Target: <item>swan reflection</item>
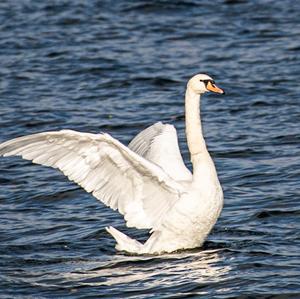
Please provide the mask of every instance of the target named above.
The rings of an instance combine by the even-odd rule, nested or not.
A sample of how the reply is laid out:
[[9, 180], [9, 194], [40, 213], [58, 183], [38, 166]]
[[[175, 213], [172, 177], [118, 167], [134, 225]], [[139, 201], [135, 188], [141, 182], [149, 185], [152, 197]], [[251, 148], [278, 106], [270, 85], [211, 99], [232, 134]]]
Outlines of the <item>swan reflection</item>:
[[130, 284], [134, 289], [145, 288], [156, 288], [163, 285], [164, 287], [176, 287], [177, 284], [193, 283], [202, 285], [206, 283], [219, 282], [226, 279], [226, 274], [231, 268], [227, 265], [221, 262], [224, 258], [221, 249], [200, 251], [197, 249], [192, 251], [170, 254], [162, 256], [126, 256], [118, 255], [112, 256], [104, 262], [98, 262], [96, 268], [89, 269], [84, 267], [79, 271], [66, 274], [65, 279], [75, 281], [81, 285], [98, 286], [108, 286], [111, 288], [118, 288], [123, 284]]

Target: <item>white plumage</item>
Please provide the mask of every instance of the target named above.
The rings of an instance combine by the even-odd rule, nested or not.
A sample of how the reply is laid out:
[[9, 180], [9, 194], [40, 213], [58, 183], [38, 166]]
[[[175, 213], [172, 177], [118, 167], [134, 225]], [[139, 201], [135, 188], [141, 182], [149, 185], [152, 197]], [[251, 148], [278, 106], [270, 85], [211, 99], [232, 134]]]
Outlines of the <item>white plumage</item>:
[[175, 128], [173, 125], [165, 124], [159, 122], [144, 130], [140, 133], [132, 140], [128, 146], [130, 149], [146, 159], [158, 165], [172, 178], [179, 181], [186, 180], [191, 180], [192, 176], [191, 172], [187, 169], [183, 161], [180, 151], [178, 143], [177, 133]]
[[201, 129], [199, 110], [200, 94], [209, 90], [222, 93], [221, 89], [217, 88], [210, 77], [201, 74], [193, 77], [189, 82], [186, 95], [186, 118], [188, 145], [190, 150], [193, 167], [193, 175], [185, 166], [179, 149], [176, 130], [172, 125], [157, 123], [138, 134], [127, 147], [107, 134], [98, 134], [82, 133], [70, 130], [40, 133], [17, 138], [0, 144], [0, 155], [7, 156], [18, 155], [35, 163], [60, 169], [70, 180], [75, 182], [112, 209], [117, 210], [123, 215], [128, 227], [144, 228], [151, 229], [151, 237], [143, 244], [134, 240], [112, 227], [106, 229], [117, 241], [116, 249], [138, 254], [170, 252], [178, 249], [191, 248], [201, 245], [217, 219], [222, 207], [223, 201], [222, 192], [213, 163], [206, 148]]

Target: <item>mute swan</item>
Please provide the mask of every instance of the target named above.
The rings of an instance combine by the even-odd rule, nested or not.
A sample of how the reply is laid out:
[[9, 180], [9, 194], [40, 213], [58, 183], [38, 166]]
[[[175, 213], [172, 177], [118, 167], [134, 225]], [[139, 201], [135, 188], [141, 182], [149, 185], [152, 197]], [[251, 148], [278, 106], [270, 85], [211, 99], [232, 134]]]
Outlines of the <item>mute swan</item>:
[[112, 227], [105, 228], [116, 240], [116, 250], [137, 254], [157, 254], [201, 246], [215, 223], [222, 209], [223, 203], [223, 193], [219, 182], [214, 164], [207, 150], [200, 121], [200, 95], [208, 91], [224, 94], [223, 90], [216, 86], [212, 78], [204, 74], [198, 74], [191, 78], [187, 85], [185, 100], [185, 112], [187, 141], [193, 167], [193, 175], [185, 166], [179, 149], [176, 130], [174, 126], [159, 122], [149, 127], [137, 135], [127, 147], [108, 134], [93, 134], [67, 130], [40, 133], [16, 138], [0, 144], [0, 155], [6, 156], [19, 155], [35, 163], [60, 169], [70, 180], [78, 184], [106, 205], [124, 215], [127, 226], [142, 229], [151, 229], [149, 239], [143, 244]]

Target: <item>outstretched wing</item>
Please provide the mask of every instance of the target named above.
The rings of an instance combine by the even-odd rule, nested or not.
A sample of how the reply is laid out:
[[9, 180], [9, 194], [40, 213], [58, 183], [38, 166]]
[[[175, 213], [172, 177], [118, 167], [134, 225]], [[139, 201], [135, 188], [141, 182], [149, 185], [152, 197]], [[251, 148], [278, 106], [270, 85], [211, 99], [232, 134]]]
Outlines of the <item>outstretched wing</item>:
[[35, 163], [58, 168], [71, 180], [75, 182], [111, 208], [123, 214], [128, 226], [140, 228], [154, 228], [158, 226], [165, 213], [169, 211], [179, 198], [183, 188], [168, 176], [161, 168], [132, 151], [108, 134], [96, 134], [82, 133], [70, 130], [61, 131], [40, 133], [14, 139], [0, 145], [0, 154], [5, 156], [18, 155]]
[[191, 172], [187, 169], [183, 161], [180, 151], [178, 143], [177, 133], [175, 128], [173, 125], [165, 124], [158, 122], [139, 133], [130, 143], [128, 147], [133, 151], [148, 160], [158, 165], [176, 181], [185, 180], [191, 180], [192, 176]]

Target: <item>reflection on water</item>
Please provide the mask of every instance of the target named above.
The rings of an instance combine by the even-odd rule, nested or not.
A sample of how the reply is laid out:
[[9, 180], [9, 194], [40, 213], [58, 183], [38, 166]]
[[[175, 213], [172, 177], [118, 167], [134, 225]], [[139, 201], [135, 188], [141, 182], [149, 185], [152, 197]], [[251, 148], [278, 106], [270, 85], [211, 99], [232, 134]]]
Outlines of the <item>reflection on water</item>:
[[[95, 277], [109, 277], [106, 283], [110, 285], [117, 283], [121, 283], [133, 281], [143, 278], [149, 278], [156, 275], [160, 275], [162, 270], [166, 274], [174, 276], [184, 274], [185, 279], [193, 279], [193, 281], [204, 282], [207, 280], [218, 280], [222, 274], [226, 273], [229, 269], [229, 267], [222, 268], [217, 266], [215, 263], [219, 262], [220, 258], [218, 254], [218, 250], [207, 251], [203, 252], [181, 254], [165, 255], [161, 258], [149, 257], [151, 258], [143, 257], [136, 258], [120, 256], [116, 255], [112, 264], [100, 265], [97, 268], [89, 270], [88, 273], [84, 273], [84, 277], [88, 278]], [[150, 261], [156, 261], [155, 268], [150, 267], [145, 269], [145, 264], [148, 265]], [[82, 274], [76, 273], [75, 277], [79, 276]], [[142, 264], [139, 268], [138, 263]], [[119, 277], [116, 277], [116, 272]]]
[[132, 256], [116, 255], [111, 259], [99, 262], [94, 262], [92, 266], [90, 263], [81, 263], [80, 269], [61, 275], [64, 281], [73, 285], [107, 286], [111, 289], [118, 289], [120, 285], [124, 284], [133, 285], [136, 290], [140, 288], [138, 282], [143, 280], [143, 288], [155, 290], [164, 286], [164, 288], [178, 288], [178, 292], [182, 285], [192, 282], [194, 287], [208, 285], [212, 283], [218, 283], [226, 279], [226, 273], [231, 269], [230, 265], [222, 265], [222, 249], [218, 250], [192, 251], [165, 255], [162, 257], [156, 256]]

